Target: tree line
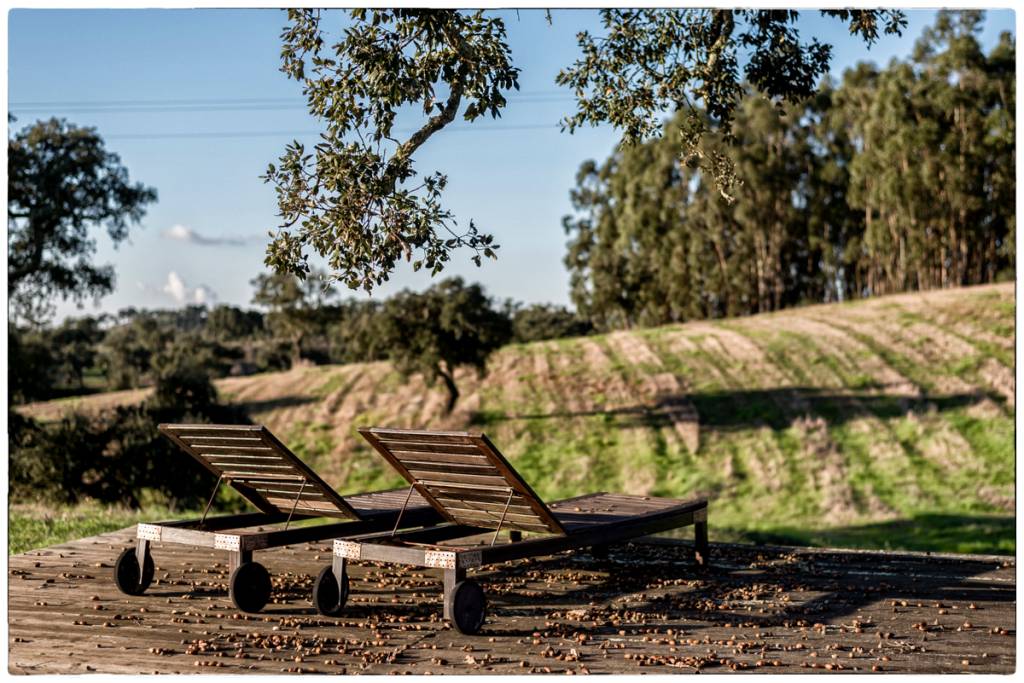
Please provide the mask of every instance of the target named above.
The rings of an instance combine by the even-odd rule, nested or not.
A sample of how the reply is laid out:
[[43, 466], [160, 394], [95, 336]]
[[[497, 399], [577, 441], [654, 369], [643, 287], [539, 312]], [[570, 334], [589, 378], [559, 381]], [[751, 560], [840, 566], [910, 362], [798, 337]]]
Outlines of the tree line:
[[722, 201], [715, 182], [702, 168], [679, 162], [677, 141], [686, 124], [680, 115], [666, 123], [661, 138], [639, 145], [621, 147], [603, 163], [588, 161], [581, 165], [571, 197], [575, 213], [562, 219], [569, 241], [565, 263], [571, 274], [571, 297], [580, 315], [602, 330], [764, 312], [804, 303], [839, 301], [904, 291], [970, 285], [1013, 277], [1015, 266], [1015, 51], [1012, 37], [1006, 32], [986, 55], [978, 42], [982, 12], [942, 12], [916, 43], [911, 57], [880, 68], [863, 63], [845, 73], [839, 84], [825, 79], [814, 96], [798, 104], [772, 102], [750, 90], [737, 108], [733, 126], [736, 144], [720, 146], [742, 180], [732, 203]]
[[340, 300], [335, 289], [325, 288], [320, 273], [303, 280], [289, 274], [262, 274], [254, 280], [253, 302], [265, 310], [225, 305], [164, 310], [123, 309], [115, 315], [71, 317], [56, 325], [8, 325], [9, 363], [17, 370], [10, 375], [9, 399], [12, 404], [92, 392], [157, 386], [162, 375], [186, 362], [211, 378], [288, 369], [297, 365], [390, 360], [405, 374], [422, 373], [428, 381], [441, 381], [449, 395], [449, 411], [459, 396], [453, 373], [459, 365], [483, 370], [487, 355], [504, 344], [587, 334], [593, 327], [562, 306], [496, 301], [478, 284], [468, 284], [459, 278], [444, 279], [423, 292], [402, 291], [385, 300]]

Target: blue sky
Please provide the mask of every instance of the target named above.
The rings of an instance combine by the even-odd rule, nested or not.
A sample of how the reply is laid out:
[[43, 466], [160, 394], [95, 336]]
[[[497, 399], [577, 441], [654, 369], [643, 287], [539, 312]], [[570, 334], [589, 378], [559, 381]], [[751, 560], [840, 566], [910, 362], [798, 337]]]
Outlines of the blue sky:
[[[197, 300], [249, 305], [252, 279], [262, 271], [267, 232], [276, 226], [274, 190], [257, 178], [291, 139], [312, 140], [319, 125], [305, 113], [299, 85], [278, 71], [282, 10], [12, 10], [9, 15], [9, 102], [19, 127], [41, 117], [60, 116], [80, 125], [95, 126], [135, 179], [157, 188], [160, 198], [128, 240], [115, 249], [101, 237], [96, 261], [115, 265], [118, 278], [116, 292], [80, 310], [68, 302], [58, 307], [58, 317], [133, 307], [170, 307]], [[462, 225], [472, 219], [500, 243], [499, 259], [477, 268], [459, 253], [445, 272], [483, 283], [492, 295], [530, 302], [568, 303], [568, 276], [562, 264], [565, 241], [560, 218], [571, 210], [568, 197], [578, 165], [587, 158], [606, 159], [619, 136], [609, 127], [560, 134], [556, 123], [573, 108], [571, 98], [554, 84], [554, 75], [577, 57], [575, 35], [580, 29], [600, 30], [595, 11], [555, 11], [551, 27], [540, 10], [503, 11], [516, 65], [521, 68], [521, 94], [512, 94], [502, 119], [456, 125], [431, 139], [416, 157], [419, 171], [441, 170], [450, 177], [445, 201]], [[863, 59], [881, 64], [908, 55], [916, 38], [935, 16], [932, 10], [907, 10], [909, 25], [902, 37], [884, 37], [870, 49], [850, 37], [842, 24], [806, 10], [799, 29], [834, 44], [833, 75]], [[1003, 30], [1015, 32], [1012, 10], [989, 11], [981, 41], [988, 48]], [[383, 296], [403, 287], [429, 287], [429, 276], [403, 268], [374, 296]]]

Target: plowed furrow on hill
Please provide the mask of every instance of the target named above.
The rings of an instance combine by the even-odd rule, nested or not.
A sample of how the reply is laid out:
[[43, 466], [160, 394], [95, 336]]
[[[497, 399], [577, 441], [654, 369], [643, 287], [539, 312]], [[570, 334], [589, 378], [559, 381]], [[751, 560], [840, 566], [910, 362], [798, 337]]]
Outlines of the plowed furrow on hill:
[[926, 339], [919, 340], [908, 335], [902, 324], [886, 319], [867, 319], [850, 316], [837, 325], [860, 338], [863, 343], [898, 368], [931, 395], [967, 395], [973, 393], [974, 387], [946, 370], [946, 366], [953, 360], [930, 349]]
[[1015, 375], [1013, 369], [1004, 366], [993, 359], [987, 357], [979, 368], [979, 374], [985, 381], [990, 389], [1002, 396], [1011, 412], [1015, 410]]
[[321, 384], [320, 391], [327, 391], [318, 408], [319, 415], [323, 418], [337, 414], [346, 398], [352, 394], [358, 381], [367, 371], [367, 366], [363, 365], [352, 364], [339, 367], [325, 379], [325, 383]]
[[[870, 388], [863, 397], [854, 399], [850, 406], [849, 414], [862, 415], [864, 405], [878, 400], [880, 410], [872, 410], [879, 416], [864, 423], [856, 422], [851, 425], [867, 440], [874, 440], [868, 451], [873, 457], [891, 455], [897, 446], [904, 455], [903, 465], [886, 474], [881, 484], [899, 488], [899, 496], [906, 504], [925, 508], [941, 504], [942, 499], [963, 499], [974, 495], [973, 488], [985, 478], [986, 462], [974, 456], [972, 446], [950, 423], [943, 411], [957, 409], [963, 405], [960, 398], [927, 397], [920, 395], [913, 401], [899, 400], [900, 411], [887, 413], [885, 401], [893, 396], [886, 387]], [[969, 401], [988, 401], [968, 392]], [[877, 442], [878, 434], [888, 434], [884, 444]], [[961, 347], [949, 353], [967, 352]], [[953, 349], [950, 344], [940, 348]]]
[[695, 453], [699, 447], [700, 424], [698, 412], [690, 397], [693, 387], [684, 376], [669, 372], [660, 355], [643, 336], [637, 333], [627, 334], [621, 333], [608, 336], [609, 346], [614, 349], [621, 362], [631, 362], [631, 382], [637, 406], [642, 408], [651, 428], [658, 431], [655, 439], [665, 439], [671, 447], [683, 446], [691, 453]]
[[827, 363], [820, 362], [827, 352], [834, 361], [837, 347], [848, 346], [852, 341], [809, 319], [794, 315], [785, 327], [785, 334], [779, 334], [777, 328], [767, 326], [769, 321], [748, 321], [740, 328], [757, 334], [751, 338], [771, 349], [766, 355], [770, 355], [782, 373], [789, 375], [788, 384], [795, 388], [790, 392], [781, 392], [788, 400], [777, 402], [789, 426], [788, 430], [798, 445], [798, 451], [789, 457], [801, 468], [800, 474], [817, 495], [821, 514], [831, 524], [848, 523], [857, 518], [878, 518], [891, 516], [891, 508], [862, 477], [855, 478], [862, 483], [858, 488], [853, 485], [853, 472], [869, 471], [869, 466], [858, 454], [839, 445], [833, 437], [831, 420], [838, 416], [837, 405], [842, 405], [843, 421], [854, 419], [860, 422], [873, 422], [871, 448], [890, 466], [902, 466], [903, 454], [894, 444], [884, 425], [846, 390], [846, 378], [841, 362]]

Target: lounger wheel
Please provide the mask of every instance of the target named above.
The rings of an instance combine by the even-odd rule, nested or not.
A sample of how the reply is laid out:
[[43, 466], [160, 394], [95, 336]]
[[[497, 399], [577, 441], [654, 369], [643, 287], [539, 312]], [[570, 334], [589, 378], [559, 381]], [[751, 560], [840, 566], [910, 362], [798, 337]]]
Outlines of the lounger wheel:
[[486, 609], [486, 598], [483, 590], [477, 582], [471, 579], [467, 579], [455, 584], [454, 588], [445, 598], [447, 611], [451, 616], [451, 620], [456, 630], [464, 635], [473, 635], [479, 632], [485, 621]]
[[256, 562], [247, 562], [240, 565], [232, 572], [229, 582], [229, 593], [232, 601], [237, 608], [247, 613], [257, 613], [268, 603], [271, 593], [272, 587], [269, 573], [264, 566]]
[[606, 544], [598, 544], [591, 546], [590, 551], [593, 558], [600, 560], [607, 560], [609, 557], [610, 547]]
[[134, 596], [143, 594], [152, 582], [155, 574], [155, 566], [151, 556], [147, 550], [140, 578], [140, 570], [135, 548], [127, 548], [122, 551], [117, 560], [114, 569], [114, 577], [116, 585], [122, 593]]
[[341, 581], [336, 580], [332, 566], [326, 566], [320, 572], [314, 584], [312, 601], [319, 614], [332, 617], [340, 615], [346, 604], [349, 593], [349, 579], [346, 572], [342, 573]]

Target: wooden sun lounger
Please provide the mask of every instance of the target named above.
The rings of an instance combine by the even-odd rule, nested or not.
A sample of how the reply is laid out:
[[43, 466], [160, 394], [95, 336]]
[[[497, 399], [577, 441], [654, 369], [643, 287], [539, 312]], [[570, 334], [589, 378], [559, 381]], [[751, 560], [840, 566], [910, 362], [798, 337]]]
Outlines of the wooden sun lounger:
[[[247, 612], [259, 612], [270, 598], [271, 584], [268, 571], [253, 559], [253, 551], [305, 542], [371, 533], [404, 525], [411, 528], [439, 522], [443, 519], [412, 489], [340, 496], [262, 425], [161, 424], [159, 430], [213, 474], [218, 480], [202, 518], [137, 525], [137, 547], [124, 549], [114, 566], [114, 578], [119, 590], [130, 595], [141, 595], [152, 582], [155, 566], [149, 551], [151, 542], [177, 543], [228, 551], [230, 573], [229, 594], [236, 607]], [[259, 512], [207, 517], [221, 484], [228, 484], [257, 508]], [[346, 520], [338, 523], [288, 528], [293, 521], [322, 517]]]
[[[423, 529], [335, 540], [332, 566], [322, 568], [314, 585], [313, 602], [319, 613], [332, 617], [341, 613], [348, 596], [347, 560], [381, 561], [444, 569], [444, 615], [461, 633], [475, 634], [485, 622], [486, 602], [481, 587], [466, 576], [466, 570], [505, 561], [545, 555], [589, 545], [602, 555], [610, 544], [689, 525], [695, 526], [695, 561], [702, 566], [708, 561], [707, 502], [704, 498], [686, 501], [645, 496], [595, 493], [546, 505], [517, 473], [485, 435], [477, 433], [374, 429], [358, 430], [448, 523]], [[496, 543], [502, 530], [509, 531], [509, 542]], [[522, 532], [540, 535], [523, 541]], [[469, 538], [483, 536], [483, 541], [468, 543]]]

